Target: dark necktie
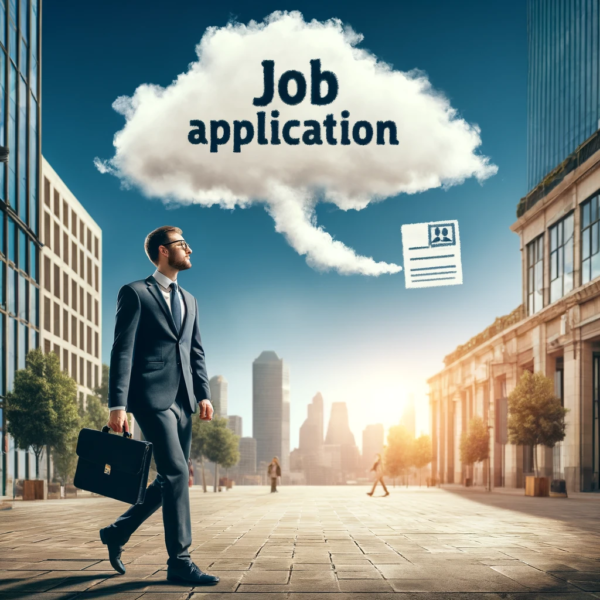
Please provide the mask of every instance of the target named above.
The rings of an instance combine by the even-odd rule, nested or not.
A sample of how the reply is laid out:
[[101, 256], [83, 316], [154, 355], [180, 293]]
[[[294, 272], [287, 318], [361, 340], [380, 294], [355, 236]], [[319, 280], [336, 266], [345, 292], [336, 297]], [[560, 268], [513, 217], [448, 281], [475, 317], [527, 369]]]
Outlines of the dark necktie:
[[173, 319], [175, 323], [177, 332], [179, 332], [181, 325], [181, 306], [179, 296], [177, 292], [177, 284], [172, 282], [170, 286], [171, 290], [171, 307]]

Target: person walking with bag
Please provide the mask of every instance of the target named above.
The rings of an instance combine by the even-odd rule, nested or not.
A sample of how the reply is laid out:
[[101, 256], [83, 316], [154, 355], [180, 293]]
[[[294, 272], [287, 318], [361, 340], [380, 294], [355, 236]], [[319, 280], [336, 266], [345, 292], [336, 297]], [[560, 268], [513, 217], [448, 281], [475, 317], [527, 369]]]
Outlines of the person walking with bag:
[[171, 582], [189, 585], [216, 585], [220, 578], [202, 572], [191, 560], [189, 549], [192, 541], [188, 479], [189, 475], [188, 464], [192, 433], [192, 416], [199, 406], [199, 419], [210, 421], [213, 415], [208, 378], [200, 333], [197, 299], [178, 285], [178, 273], [191, 268], [191, 250], [178, 227], [165, 226], [152, 231], [147, 237], [144, 245], [147, 256], [156, 267], [152, 276], [123, 286], [118, 293], [114, 341], [111, 353], [108, 402], [110, 411], [109, 426], [115, 432], [128, 431], [127, 412], [132, 412], [146, 440], [152, 443], [158, 475], [147, 489], [144, 502], [131, 507], [112, 524], [100, 531], [101, 541], [107, 546], [111, 565], [121, 574], [126, 573], [121, 557], [125, 544], [142, 523], [162, 506], [165, 540], [168, 556], [167, 579]]
[[370, 471], [374, 471], [376, 478], [371, 491], [366, 494], [372, 496], [376, 488], [378, 482], [380, 482], [385, 492], [384, 497], [390, 494], [384, 482], [383, 476], [384, 472], [382, 458], [380, 454], [376, 454], [376, 459]]
[[278, 457], [274, 457], [270, 464], [268, 466], [268, 475], [271, 480], [271, 493], [277, 492], [277, 481], [281, 474], [281, 468], [278, 459]]

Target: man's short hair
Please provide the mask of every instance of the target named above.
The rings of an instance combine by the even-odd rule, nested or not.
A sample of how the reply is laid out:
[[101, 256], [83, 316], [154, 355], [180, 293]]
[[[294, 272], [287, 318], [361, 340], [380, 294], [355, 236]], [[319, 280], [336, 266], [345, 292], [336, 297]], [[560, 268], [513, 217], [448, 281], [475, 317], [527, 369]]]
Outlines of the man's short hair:
[[158, 265], [159, 246], [166, 244], [170, 241], [169, 236], [169, 232], [175, 232], [181, 235], [182, 231], [180, 228], [172, 226], [163, 226], [156, 229], [147, 235], [144, 245], [147, 256], [154, 265]]

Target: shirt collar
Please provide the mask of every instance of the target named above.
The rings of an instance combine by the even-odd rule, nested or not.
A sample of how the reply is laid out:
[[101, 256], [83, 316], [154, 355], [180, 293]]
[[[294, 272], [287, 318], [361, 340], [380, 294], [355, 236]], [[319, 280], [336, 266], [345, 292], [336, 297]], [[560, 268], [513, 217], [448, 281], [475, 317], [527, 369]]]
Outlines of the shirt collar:
[[170, 289], [171, 282], [172, 283], [177, 283], [177, 282], [170, 279], [170, 278], [163, 274], [157, 269], [154, 273], [153, 276], [158, 283], [164, 288], [166, 289]]

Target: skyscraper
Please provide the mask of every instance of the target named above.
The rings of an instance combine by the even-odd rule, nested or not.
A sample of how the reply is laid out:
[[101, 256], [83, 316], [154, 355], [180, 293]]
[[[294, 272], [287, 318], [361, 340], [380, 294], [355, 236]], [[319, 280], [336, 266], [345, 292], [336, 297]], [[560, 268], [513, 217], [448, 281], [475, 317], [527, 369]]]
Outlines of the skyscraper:
[[39, 295], [38, 260], [40, 244], [39, 235], [39, 199], [41, 131], [41, 50], [39, 41], [41, 34], [41, 17], [38, 0], [11, 0], [0, 4], [0, 141], [0, 145], [9, 149], [8, 163], [0, 163], [0, 264], [0, 289], [4, 289], [4, 296], [0, 301], [0, 415], [2, 459], [0, 463], [0, 495], [10, 494], [7, 483], [17, 478], [35, 477], [31, 453], [15, 449], [13, 440], [8, 434], [3, 404], [6, 392], [12, 390], [15, 371], [25, 367], [25, 358], [28, 351], [39, 346]]
[[366, 426], [362, 434], [362, 459], [361, 463], [364, 470], [368, 471], [372, 466], [375, 460], [375, 455], [383, 451], [384, 441], [384, 428], [383, 424], [372, 424]]
[[528, 95], [528, 188], [533, 189], [550, 172], [600, 127], [600, 5], [598, 0], [528, 0], [528, 52], [529, 56]]
[[211, 395], [211, 401], [216, 415], [222, 417], [227, 417], [228, 401], [228, 385], [226, 379], [220, 375], [210, 377], [209, 384]]
[[243, 429], [242, 426], [242, 416], [231, 415], [227, 417], [228, 419], [228, 427], [233, 433], [241, 438]]
[[358, 461], [359, 453], [356, 445], [354, 436], [349, 427], [349, 423], [347, 406], [345, 402], [334, 402], [331, 408], [331, 412], [325, 444], [329, 446], [336, 445], [340, 445], [341, 465], [341, 469], [345, 477], [358, 473]]
[[257, 454], [257, 443], [255, 439], [250, 437], [241, 437], [239, 446], [240, 456], [240, 460], [236, 468], [240, 475], [256, 475], [256, 466], [257, 462], [256, 458]]
[[264, 351], [253, 363], [253, 437], [257, 443], [257, 465], [261, 462], [269, 463], [274, 456], [279, 456], [283, 478], [289, 471], [290, 438], [289, 367], [272, 351]]
[[324, 427], [323, 400], [321, 393], [319, 392], [312, 398], [312, 403], [307, 406], [307, 418], [302, 425], [300, 429], [299, 440], [299, 448], [302, 454], [305, 455], [318, 452], [319, 448], [324, 444], [323, 431]]

